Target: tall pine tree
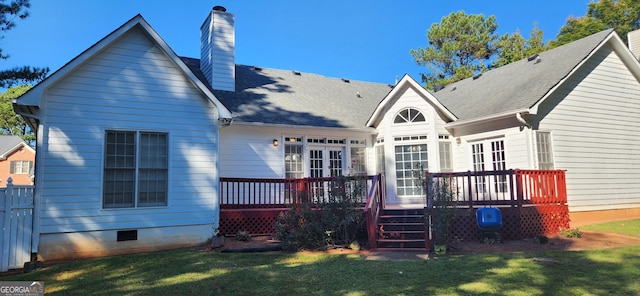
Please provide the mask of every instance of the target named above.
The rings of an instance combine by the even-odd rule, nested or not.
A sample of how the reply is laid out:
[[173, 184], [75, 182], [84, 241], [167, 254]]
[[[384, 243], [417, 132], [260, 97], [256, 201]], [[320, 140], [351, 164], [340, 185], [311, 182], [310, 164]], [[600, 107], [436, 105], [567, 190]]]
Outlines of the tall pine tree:
[[[46, 68], [38, 68], [30, 66], [23, 66], [10, 69], [0, 69], [0, 88], [10, 87], [15, 85], [36, 82], [44, 78], [50, 69]], [[30, 8], [30, 4], [29, 0], [14, 0], [7, 2], [7, 0], [0, 0], [0, 40], [4, 39], [3, 33], [15, 27], [15, 22], [16, 18], [23, 19], [29, 16], [28, 9]], [[0, 47], [0, 59], [5, 60], [10, 56], [4, 53]]]

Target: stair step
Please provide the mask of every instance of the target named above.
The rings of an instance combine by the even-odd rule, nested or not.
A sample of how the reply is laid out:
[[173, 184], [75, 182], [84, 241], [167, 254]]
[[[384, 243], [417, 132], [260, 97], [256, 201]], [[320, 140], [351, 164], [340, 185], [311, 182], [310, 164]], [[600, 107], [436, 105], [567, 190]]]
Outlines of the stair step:
[[386, 247], [382, 248], [380, 247], [375, 250], [382, 251], [416, 251], [416, 252], [420, 251], [424, 251], [426, 250], [423, 245], [423, 247], [418, 247], [404, 248], [400, 248]]
[[380, 225], [394, 225], [398, 226], [407, 225], [415, 226], [420, 225], [422, 226], [426, 224], [425, 223], [419, 222], [381, 222], [377, 224]]
[[419, 214], [424, 213], [424, 209], [385, 209], [384, 208], [383, 213], [392, 213], [407, 214], [414, 213]]
[[[392, 210], [384, 210], [379, 217], [376, 226], [376, 250], [401, 251], [424, 251], [426, 239], [424, 209], [394, 209]], [[380, 227], [385, 229], [381, 232], [379, 231]]]
[[382, 233], [395, 234], [425, 234], [425, 231], [423, 230], [386, 230]]
[[385, 214], [378, 216], [382, 219], [401, 218], [399, 219], [416, 218], [420, 218], [420, 219], [424, 218], [424, 215], [388, 215]]
[[423, 242], [426, 240], [422, 239], [377, 239], [376, 241], [379, 243], [406, 243], [419, 242]]

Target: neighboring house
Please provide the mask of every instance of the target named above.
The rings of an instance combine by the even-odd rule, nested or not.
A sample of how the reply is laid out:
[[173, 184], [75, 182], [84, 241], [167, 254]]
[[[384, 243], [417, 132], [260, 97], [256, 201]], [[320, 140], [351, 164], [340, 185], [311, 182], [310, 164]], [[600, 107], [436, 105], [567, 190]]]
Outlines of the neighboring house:
[[422, 203], [423, 197], [417, 192], [413, 173], [416, 163], [433, 172], [450, 171], [520, 169], [566, 169], [569, 203], [572, 214], [626, 211], [640, 214], [640, 187], [635, 185], [640, 164], [638, 125], [640, 120], [640, 65], [614, 31], [605, 31], [564, 46], [451, 85], [436, 92], [428, 91], [407, 75], [394, 86], [297, 72], [234, 64], [234, 16], [217, 6], [207, 17], [201, 29], [202, 55], [200, 59], [178, 57], [139, 14], [84, 52], [14, 102], [14, 108], [37, 132], [38, 167], [36, 179], [36, 207], [40, 212], [33, 249], [45, 260], [141, 251], [200, 244], [211, 238], [217, 230], [219, 218], [219, 177], [268, 178], [292, 178], [385, 173], [387, 203], [405, 207]]
[[0, 135], [0, 187], [6, 187], [9, 178], [12, 178], [12, 185], [33, 185], [33, 177], [35, 157], [35, 150], [31, 147], [18, 136]]

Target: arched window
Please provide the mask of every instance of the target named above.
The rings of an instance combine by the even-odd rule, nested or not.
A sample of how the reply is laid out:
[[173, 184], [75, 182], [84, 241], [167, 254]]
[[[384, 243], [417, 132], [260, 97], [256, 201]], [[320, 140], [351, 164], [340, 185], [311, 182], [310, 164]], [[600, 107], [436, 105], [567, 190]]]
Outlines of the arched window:
[[408, 108], [401, 110], [396, 116], [393, 123], [406, 123], [419, 122], [423, 122], [425, 121], [425, 117], [424, 116], [421, 112], [416, 109], [412, 108]]

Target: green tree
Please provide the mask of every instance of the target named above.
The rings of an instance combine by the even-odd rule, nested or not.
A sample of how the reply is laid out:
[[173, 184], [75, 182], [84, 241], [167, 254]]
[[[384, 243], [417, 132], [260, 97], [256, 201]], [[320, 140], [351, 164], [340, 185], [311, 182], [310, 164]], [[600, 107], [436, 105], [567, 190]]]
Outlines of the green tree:
[[31, 129], [27, 125], [23, 118], [15, 113], [13, 109], [11, 100], [21, 96], [32, 87], [28, 85], [23, 85], [10, 88], [5, 92], [0, 94], [0, 134], [5, 135], [15, 135], [19, 136], [28, 143], [33, 146], [35, 139], [35, 135]]
[[427, 32], [428, 45], [424, 48], [412, 49], [410, 53], [418, 65], [429, 67], [430, 73], [422, 73], [422, 80], [427, 88], [431, 89], [470, 77], [477, 73], [485, 71], [489, 68], [490, 60], [497, 51], [498, 36], [495, 32], [498, 26], [494, 16], [485, 17], [481, 14], [467, 14], [463, 11], [457, 11], [442, 18], [440, 23], [434, 23]]
[[[28, 66], [22, 66], [0, 71], [0, 88], [3, 88], [25, 83], [36, 82], [44, 78], [50, 69], [46, 68], [39, 68]], [[28, 16], [28, 8], [30, 8], [29, 0], [13, 0], [7, 3], [7, 0], [0, 0], [0, 32], [8, 31], [14, 27], [16, 18], [23, 19]], [[2, 49], [0, 49], [0, 59], [5, 60], [9, 58], [9, 56], [3, 53]], [[4, 39], [4, 35], [0, 35], [0, 40]]]
[[508, 64], [544, 51], [548, 49], [548, 45], [543, 40], [543, 32], [534, 23], [534, 27], [531, 32], [528, 40], [521, 35], [519, 30], [512, 34], [506, 34], [500, 37], [498, 44], [499, 52], [497, 59], [492, 66], [495, 67], [499, 67]]
[[556, 47], [579, 39], [601, 31], [606, 29], [613, 28], [622, 39], [627, 42], [626, 35], [630, 32], [634, 30], [640, 29], [640, 1], [636, 0], [600, 0], [589, 3], [586, 15], [582, 17], [570, 17], [560, 30], [559, 34], [556, 36], [556, 40], [551, 42], [551, 47]]

